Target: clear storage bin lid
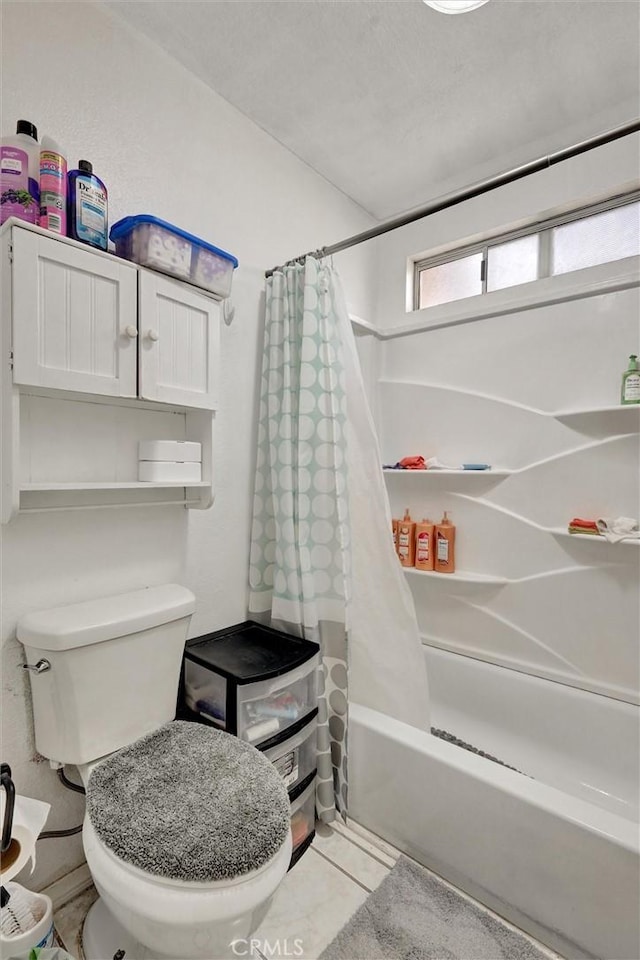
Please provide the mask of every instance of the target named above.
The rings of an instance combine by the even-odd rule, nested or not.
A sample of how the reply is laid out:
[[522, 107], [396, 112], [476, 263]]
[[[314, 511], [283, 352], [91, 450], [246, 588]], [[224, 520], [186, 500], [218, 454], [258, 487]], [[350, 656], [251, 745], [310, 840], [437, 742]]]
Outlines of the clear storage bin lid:
[[234, 269], [238, 267], [238, 259], [231, 254], [171, 224], [151, 215], [141, 214], [123, 218], [112, 225], [109, 235], [110, 239], [114, 241], [129, 234], [138, 226], [144, 224], [151, 224], [167, 230], [187, 240], [199, 248], [207, 250], [231, 262]]
[[250, 621], [246, 621], [213, 633], [187, 641], [185, 656], [205, 666], [209, 666], [225, 677], [239, 684], [245, 684], [273, 678], [288, 672], [312, 659], [320, 651], [317, 644]]

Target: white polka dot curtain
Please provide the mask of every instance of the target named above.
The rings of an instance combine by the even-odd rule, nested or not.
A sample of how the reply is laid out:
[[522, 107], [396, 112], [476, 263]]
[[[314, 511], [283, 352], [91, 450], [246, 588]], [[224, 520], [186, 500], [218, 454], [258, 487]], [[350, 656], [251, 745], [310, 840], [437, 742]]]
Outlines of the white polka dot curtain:
[[266, 314], [250, 566], [250, 615], [320, 643], [318, 741], [316, 807], [320, 820], [332, 821], [337, 810], [345, 816], [347, 805], [347, 672], [346, 613], [349, 594], [350, 542], [346, 444], [347, 404], [343, 353], [335, 297], [340, 296], [333, 284], [330, 268], [309, 257], [304, 264], [287, 267], [267, 279]]

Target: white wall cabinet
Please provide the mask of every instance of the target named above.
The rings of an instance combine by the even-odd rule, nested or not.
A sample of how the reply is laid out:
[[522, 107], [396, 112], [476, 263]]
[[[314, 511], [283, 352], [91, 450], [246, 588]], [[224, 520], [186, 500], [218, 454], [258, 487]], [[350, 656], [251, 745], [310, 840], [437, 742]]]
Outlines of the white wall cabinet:
[[13, 380], [16, 384], [119, 397], [135, 397], [196, 408], [216, 409], [217, 365], [219, 353], [219, 303], [181, 283], [136, 267], [109, 255], [105, 256], [17, 226], [12, 230], [11, 255]]
[[92, 252], [25, 229], [13, 228], [12, 233], [12, 346], [14, 358], [13, 379], [17, 384], [78, 391], [103, 395], [133, 397], [137, 396], [136, 379], [137, 357], [137, 269], [115, 258], [97, 256]]
[[219, 303], [188, 289], [185, 285], [149, 271], [139, 271], [139, 367], [140, 397], [150, 400], [209, 409], [214, 409], [217, 403], [217, 371], [219, 352]]
[[[220, 303], [188, 284], [175, 281], [76, 242], [16, 221], [8, 221], [0, 231], [2, 254], [2, 523], [21, 511], [174, 503], [205, 509], [213, 499], [212, 461], [214, 413], [218, 399], [220, 343]], [[202, 481], [191, 484], [138, 482], [138, 441], [155, 439], [197, 440], [203, 447]]]

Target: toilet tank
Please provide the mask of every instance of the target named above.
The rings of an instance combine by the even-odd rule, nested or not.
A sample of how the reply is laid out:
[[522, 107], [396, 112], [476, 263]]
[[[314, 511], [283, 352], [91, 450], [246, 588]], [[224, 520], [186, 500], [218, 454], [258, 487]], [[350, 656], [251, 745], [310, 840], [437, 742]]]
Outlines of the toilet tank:
[[104, 756], [136, 740], [174, 717], [182, 656], [189, 622], [195, 606], [195, 598], [189, 590], [176, 584], [169, 584], [25, 615], [18, 623], [17, 636], [25, 648], [27, 662], [33, 666], [40, 660], [47, 660], [50, 667], [39, 673], [29, 671], [32, 693], [36, 748], [44, 756], [59, 763], [83, 764]]

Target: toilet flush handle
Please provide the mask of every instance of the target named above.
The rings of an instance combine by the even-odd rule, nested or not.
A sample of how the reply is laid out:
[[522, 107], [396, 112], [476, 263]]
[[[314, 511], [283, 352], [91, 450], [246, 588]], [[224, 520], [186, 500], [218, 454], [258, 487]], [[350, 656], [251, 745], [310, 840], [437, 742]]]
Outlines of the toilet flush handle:
[[51, 669], [51, 665], [49, 661], [43, 658], [37, 661], [36, 665], [33, 665], [26, 663], [22, 665], [24, 669], [31, 671], [37, 674], [45, 672]]

